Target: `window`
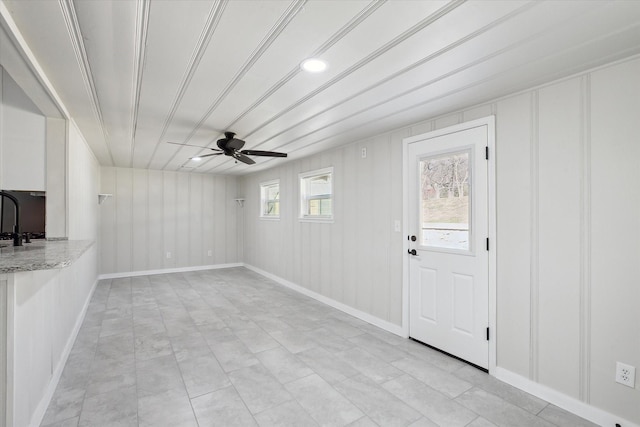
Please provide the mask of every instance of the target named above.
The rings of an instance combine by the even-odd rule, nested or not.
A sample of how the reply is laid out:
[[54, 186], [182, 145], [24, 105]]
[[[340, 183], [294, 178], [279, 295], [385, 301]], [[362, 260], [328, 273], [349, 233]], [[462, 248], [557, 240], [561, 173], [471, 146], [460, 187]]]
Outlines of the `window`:
[[420, 196], [421, 200], [420, 221], [422, 228], [420, 244], [426, 246], [452, 249], [469, 250], [470, 236], [470, 228], [469, 221], [471, 210], [471, 202], [470, 198], [471, 182], [470, 151], [466, 150], [424, 158], [420, 160]]
[[271, 181], [260, 183], [261, 197], [261, 218], [279, 218], [280, 205], [279, 194], [280, 196], [279, 184], [279, 180], [273, 180]]
[[332, 191], [332, 182], [333, 168], [325, 168], [327, 169], [318, 170], [305, 173], [299, 175], [300, 183], [300, 199], [301, 205], [300, 218], [311, 220], [333, 220]]

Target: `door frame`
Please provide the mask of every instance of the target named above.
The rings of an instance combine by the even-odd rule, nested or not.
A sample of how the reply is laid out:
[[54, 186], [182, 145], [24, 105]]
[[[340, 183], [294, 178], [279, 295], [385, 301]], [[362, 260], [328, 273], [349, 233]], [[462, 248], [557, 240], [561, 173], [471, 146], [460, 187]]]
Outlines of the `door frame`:
[[494, 373], [496, 366], [497, 342], [497, 326], [496, 322], [497, 314], [497, 267], [496, 206], [496, 178], [495, 167], [496, 163], [495, 140], [495, 117], [494, 115], [466, 122], [414, 136], [403, 138], [403, 145], [402, 189], [403, 197], [403, 270], [402, 293], [402, 329], [405, 337], [409, 337], [409, 257], [407, 253], [409, 249], [409, 241], [405, 236], [409, 236], [409, 199], [408, 184], [409, 180], [408, 149], [408, 144], [427, 138], [431, 138], [482, 126], [487, 126], [487, 144], [489, 152], [488, 167], [488, 230], [489, 244], [488, 287], [489, 291], [488, 302], [489, 325], [490, 330], [489, 343], [489, 373]]

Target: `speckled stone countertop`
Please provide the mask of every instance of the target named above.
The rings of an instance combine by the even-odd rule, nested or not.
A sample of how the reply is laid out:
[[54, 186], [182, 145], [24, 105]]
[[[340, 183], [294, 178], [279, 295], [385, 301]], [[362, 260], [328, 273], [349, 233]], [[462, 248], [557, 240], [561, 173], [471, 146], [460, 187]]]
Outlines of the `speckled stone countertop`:
[[[56, 269], [66, 267], [70, 265], [75, 261], [88, 249], [96, 242], [88, 240], [59, 240], [55, 241], [37, 240], [33, 240], [32, 243], [24, 243], [22, 247], [4, 246], [0, 248], [0, 274], [28, 271]], [[12, 241], [2, 241], [10, 245]]]

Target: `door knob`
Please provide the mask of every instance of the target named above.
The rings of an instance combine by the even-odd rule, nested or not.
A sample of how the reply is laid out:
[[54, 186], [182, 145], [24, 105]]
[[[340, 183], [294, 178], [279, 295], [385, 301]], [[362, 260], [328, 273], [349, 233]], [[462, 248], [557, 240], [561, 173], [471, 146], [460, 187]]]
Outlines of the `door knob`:
[[414, 256], [418, 255], [417, 254], [417, 251], [414, 249], [410, 249], [412, 250], [408, 250], [408, 253]]
[[418, 238], [414, 235], [411, 236], [411, 241], [415, 242], [417, 239]]

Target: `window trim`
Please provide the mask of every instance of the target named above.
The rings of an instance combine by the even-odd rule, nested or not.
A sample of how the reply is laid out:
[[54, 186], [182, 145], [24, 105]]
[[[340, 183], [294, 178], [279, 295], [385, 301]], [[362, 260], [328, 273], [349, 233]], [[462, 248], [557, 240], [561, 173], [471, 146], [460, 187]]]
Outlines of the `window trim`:
[[276, 184], [278, 185], [278, 201], [281, 202], [280, 193], [280, 179], [272, 179], [274, 180], [264, 181], [259, 183], [260, 194], [259, 215], [260, 219], [267, 220], [280, 220], [280, 214], [274, 215], [266, 215], [263, 210], [265, 199], [264, 195], [265, 193], [265, 189]]
[[[335, 199], [334, 188], [334, 167], [328, 167], [300, 173], [298, 175], [299, 199], [299, 205], [298, 220], [301, 222], [319, 222], [330, 223], [334, 222], [334, 203]], [[316, 176], [320, 176], [321, 175], [330, 175], [330, 199], [332, 204], [331, 215], [305, 215], [306, 199], [305, 194], [303, 194], [303, 180]]]

